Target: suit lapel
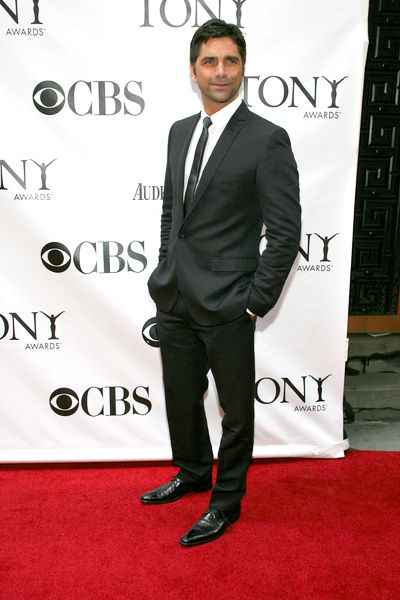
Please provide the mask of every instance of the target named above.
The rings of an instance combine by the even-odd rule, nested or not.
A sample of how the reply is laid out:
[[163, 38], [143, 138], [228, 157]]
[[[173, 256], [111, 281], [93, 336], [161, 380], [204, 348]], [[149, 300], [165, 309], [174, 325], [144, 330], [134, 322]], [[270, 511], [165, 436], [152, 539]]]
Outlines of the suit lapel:
[[198, 184], [190, 212], [194, 209], [199, 199], [207, 187], [214, 174], [228, 151], [233, 141], [241, 129], [245, 120], [249, 112], [247, 107], [243, 102], [231, 118], [221, 135], [204, 169]]
[[187, 153], [194, 130], [200, 117], [200, 112], [192, 117], [190, 119], [182, 133], [182, 136], [178, 143], [180, 144], [180, 148], [177, 160], [176, 183], [176, 188], [177, 192], [176, 196], [178, 203], [182, 209], [182, 217], [183, 215], [183, 202], [184, 180], [185, 165]]

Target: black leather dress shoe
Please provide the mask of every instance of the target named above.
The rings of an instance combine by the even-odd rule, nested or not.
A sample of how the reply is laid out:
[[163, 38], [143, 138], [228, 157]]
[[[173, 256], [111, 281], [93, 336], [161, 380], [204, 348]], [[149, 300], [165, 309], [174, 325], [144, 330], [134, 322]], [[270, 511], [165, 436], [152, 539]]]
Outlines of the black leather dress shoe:
[[221, 511], [223, 510], [209, 508], [203, 515], [179, 540], [182, 545], [188, 546], [192, 546], [209, 542], [218, 538], [225, 532], [232, 523], [239, 519], [240, 515], [240, 508], [232, 511]]
[[185, 494], [193, 491], [197, 493], [210, 490], [212, 486], [211, 481], [185, 482], [178, 473], [171, 481], [156, 488], [144, 494], [140, 498], [141, 502], [148, 504], [160, 504], [172, 502], [179, 499]]

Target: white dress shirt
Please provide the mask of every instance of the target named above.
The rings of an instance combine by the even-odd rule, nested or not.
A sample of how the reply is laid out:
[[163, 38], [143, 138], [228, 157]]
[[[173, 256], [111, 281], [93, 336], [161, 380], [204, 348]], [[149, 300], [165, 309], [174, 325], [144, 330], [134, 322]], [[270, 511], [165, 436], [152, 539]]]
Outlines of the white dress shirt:
[[[198, 181], [200, 180], [203, 170], [214, 148], [227, 124], [242, 102], [242, 98], [238, 97], [226, 106], [210, 116], [212, 123], [208, 130], [208, 138], [204, 152]], [[185, 169], [184, 190], [186, 190], [187, 185], [194, 158], [195, 150], [203, 128], [203, 119], [208, 116], [202, 108], [200, 118], [194, 130], [187, 154], [185, 164]]]

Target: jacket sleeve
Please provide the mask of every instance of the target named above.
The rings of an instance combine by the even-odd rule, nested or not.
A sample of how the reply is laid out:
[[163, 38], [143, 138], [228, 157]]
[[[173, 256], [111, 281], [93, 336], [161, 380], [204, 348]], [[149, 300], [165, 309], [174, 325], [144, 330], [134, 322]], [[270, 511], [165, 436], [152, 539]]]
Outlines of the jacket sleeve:
[[164, 194], [161, 221], [161, 240], [158, 259], [160, 263], [163, 259], [167, 257], [167, 252], [172, 222], [172, 211], [173, 193], [171, 172], [170, 163], [170, 152], [171, 136], [172, 128], [169, 133], [168, 144], [167, 162], [164, 185]]
[[251, 284], [248, 305], [250, 311], [262, 317], [274, 306], [278, 299], [299, 249], [301, 222], [301, 210], [299, 200], [299, 181], [297, 167], [291, 148], [289, 137], [284, 129], [277, 127], [269, 138], [259, 160], [256, 177], [258, 195], [263, 221], [266, 227], [267, 246], [261, 256]]

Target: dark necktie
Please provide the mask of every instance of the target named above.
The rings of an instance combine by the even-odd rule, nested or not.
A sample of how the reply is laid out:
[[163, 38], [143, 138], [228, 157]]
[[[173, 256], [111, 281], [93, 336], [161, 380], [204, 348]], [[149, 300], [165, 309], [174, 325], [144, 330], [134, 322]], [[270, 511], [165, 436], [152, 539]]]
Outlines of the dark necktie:
[[212, 122], [209, 116], [203, 119], [203, 127], [195, 152], [192, 166], [187, 185], [184, 200], [184, 212], [185, 216], [188, 213], [192, 203], [199, 176], [203, 156], [208, 136], [208, 129]]

